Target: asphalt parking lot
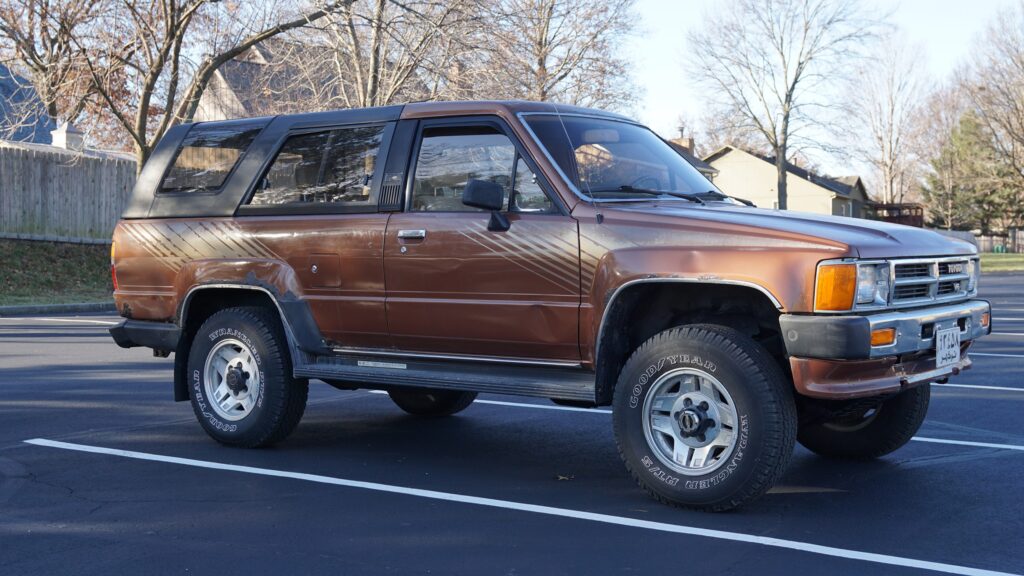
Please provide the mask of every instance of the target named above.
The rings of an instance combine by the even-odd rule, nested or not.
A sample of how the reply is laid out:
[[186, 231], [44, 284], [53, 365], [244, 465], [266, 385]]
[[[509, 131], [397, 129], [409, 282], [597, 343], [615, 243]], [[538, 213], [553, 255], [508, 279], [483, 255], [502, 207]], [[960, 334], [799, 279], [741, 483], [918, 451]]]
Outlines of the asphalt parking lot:
[[994, 303], [994, 334], [972, 348], [975, 367], [933, 390], [931, 409], [917, 440], [888, 457], [869, 463], [828, 461], [799, 448], [781, 484], [760, 501], [736, 512], [715, 515], [674, 509], [652, 501], [630, 480], [615, 450], [608, 411], [561, 408], [541, 400], [487, 396], [456, 417], [428, 421], [405, 415], [382, 394], [338, 391], [314, 382], [305, 418], [287, 442], [267, 450], [223, 448], [207, 437], [195, 421], [189, 404], [171, 402], [171, 360], [152, 358], [148, 350], [116, 348], [105, 331], [114, 316], [0, 318], [0, 574], [204, 574], [208, 573], [399, 574], [602, 574], [655, 573], [712, 574], [825, 574], [1024, 573], [1024, 275], [985, 275], [981, 295]]

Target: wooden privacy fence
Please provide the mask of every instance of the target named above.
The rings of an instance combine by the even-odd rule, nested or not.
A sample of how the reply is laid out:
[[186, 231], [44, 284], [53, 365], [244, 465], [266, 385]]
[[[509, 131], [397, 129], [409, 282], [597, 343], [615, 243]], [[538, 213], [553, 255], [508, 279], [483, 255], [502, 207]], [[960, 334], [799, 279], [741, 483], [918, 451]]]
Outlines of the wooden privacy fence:
[[1018, 253], [1024, 253], [1024, 229], [1012, 229], [1004, 236], [977, 236], [977, 243], [979, 252], [995, 252]]
[[0, 143], [0, 236], [9, 237], [21, 236], [69, 239], [108, 239], [128, 201], [135, 181], [136, 165], [134, 161], [117, 155], [92, 151], [76, 152], [45, 145]]

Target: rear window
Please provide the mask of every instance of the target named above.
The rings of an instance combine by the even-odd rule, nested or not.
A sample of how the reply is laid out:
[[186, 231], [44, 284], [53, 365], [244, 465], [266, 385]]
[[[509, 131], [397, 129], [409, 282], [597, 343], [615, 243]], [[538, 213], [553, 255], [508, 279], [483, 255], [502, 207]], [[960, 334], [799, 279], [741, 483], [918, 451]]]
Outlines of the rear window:
[[161, 193], [182, 193], [218, 191], [264, 125], [258, 124], [205, 125], [201, 124], [191, 129], [182, 144], [174, 163], [161, 184]]

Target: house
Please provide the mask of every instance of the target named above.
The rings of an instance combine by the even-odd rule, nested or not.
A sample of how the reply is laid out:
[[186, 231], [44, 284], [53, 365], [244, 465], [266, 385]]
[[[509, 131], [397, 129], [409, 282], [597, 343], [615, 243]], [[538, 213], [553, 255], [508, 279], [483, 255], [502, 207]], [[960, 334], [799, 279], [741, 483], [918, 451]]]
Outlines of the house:
[[51, 143], [50, 132], [57, 128], [57, 122], [47, 114], [45, 107], [31, 83], [26, 79], [19, 76], [7, 67], [0, 63], [0, 139], [17, 142], [47, 144]]
[[680, 138], [666, 140], [667, 143], [681, 156], [709, 180], [713, 179], [718, 172], [715, 168], [698, 157], [695, 153], [695, 145], [693, 137], [684, 137], [684, 130], [680, 128]]
[[[787, 186], [787, 206], [789, 210], [863, 218], [867, 216], [865, 209], [870, 203], [864, 184], [859, 176], [848, 176], [836, 178], [823, 176], [791, 164], [788, 169]], [[725, 193], [750, 200], [760, 207], [778, 208], [777, 171], [773, 158], [749, 152], [733, 146], [724, 146], [703, 159], [718, 172], [714, 178], [714, 184]]]
[[200, 98], [194, 118], [196, 122], [313, 111], [339, 105], [338, 83], [334, 72], [321, 69], [314, 65], [319, 63], [310, 47], [281, 40], [269, 40], [257, 44], [217, 69]]

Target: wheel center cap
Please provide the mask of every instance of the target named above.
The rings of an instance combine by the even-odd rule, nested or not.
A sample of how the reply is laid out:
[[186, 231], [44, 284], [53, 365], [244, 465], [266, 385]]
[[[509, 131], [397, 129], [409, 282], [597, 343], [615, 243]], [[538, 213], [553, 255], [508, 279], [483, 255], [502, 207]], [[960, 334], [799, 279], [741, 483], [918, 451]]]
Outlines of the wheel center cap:
[[246, 390], [247, 390], [247, 382], [249, 374], [242, 369], [241, 363], [237, 366], [228, 368], [225, 380], [228, 387], [233, 393], [238, 394]]
[[678, 422], [681, 432], [686, 436], [690, 436], [695, 434], [700, 430], [704, 416], [697, 408], [688, 408], [679, 413]]

